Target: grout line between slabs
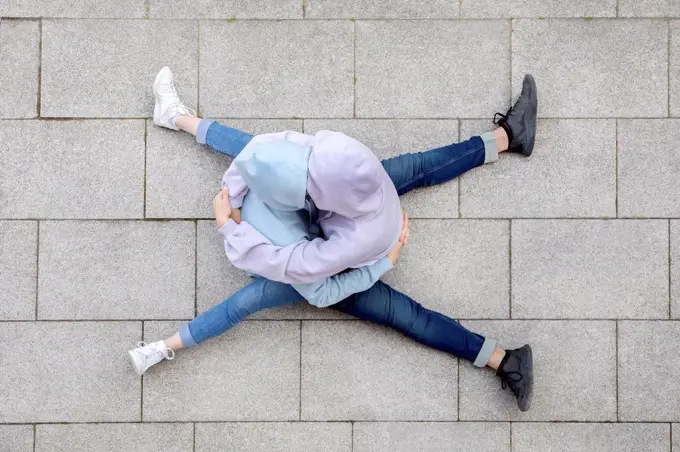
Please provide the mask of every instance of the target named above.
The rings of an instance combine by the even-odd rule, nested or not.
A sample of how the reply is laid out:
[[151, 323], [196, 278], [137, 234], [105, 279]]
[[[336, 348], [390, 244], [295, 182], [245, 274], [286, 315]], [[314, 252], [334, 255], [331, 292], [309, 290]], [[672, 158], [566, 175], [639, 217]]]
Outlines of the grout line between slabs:
[[509, 289], [508, 298], [509, 307], [508, 318], [512, 320], [512, 225], [513, 223], [511, 218], [509, 221], [509, 232], [508, 247], [509, 245], [508, 254], [509, 274], [508, 285]]
[[302, 332], [303, 322], [301, 319], [299, 322], [299, 334], [300, 332], [299, 339], [299, 413], [298, 420], [301, 421], [302, 405], [302, 339]]
[[[140, 422], [144, 422], [143, 412], [144, 390], [144, 375], [142, 375], [138, 378], [140, 378]], [[142, 335], [141, 339], [142, 341], [146, 338], [144, 336], [145, 326], [145, 321], [142, 321]]]
[[194, 422], [192, 423], [193, 427], [193, 452], [197, 451], [196, 450], [196, 423]]
[[619, 4], [620, 0], [617, 0], [616, 3], [615, 9], [616, 11], [615, 17], [618, 18], [620, 13], [619, 12], [620, 7]]
[[354, 450], [354, 422], [351, 422], [351, 451], [353, 452]]
[[[453, 217], [409, 217], [409, 220], [432, 220], [455, 221], [461, 220], [470, 221], [497, 221], [520, 220], [529, 220], [546, 222], [549, 221], [565, 221], [569, 222], [584, 221], [634, 221], [667, 220], [680, 220], [680, 217], [634, 217], [630, 216], [622, 217], [607, 216], [597, 217], [496, 217], [492, 216], [486, 217], [473, 216]], [[153, 222], [158, 222], [160, 223], [175, 222], [214, 221], [214, 218], [202, 217], [183, 217], [167, 218], [153, 217], [141, 218], [69, 218], [27, 217], [25, 218], [0, 218], [0, 221], [39, 221], [62, 222]]]
[[194, 225], [195, 227], [195, 236], [194, 259], [194, 316], [198, 316], [197, 301], [198, 280], [197, 275], [198, 277], [198, 267], [197, 269], [198, 261], [197, 243], [198, 241], [198, 221], [195, 221]]
[[[579, 318], [575, 317], [561, 318], [551, 318], [523, 317], [519, 318], [497, 317], [462, 317], [454, 316], [457, 320], [464, 321], [505, 321], [520, 322], [533, 321], [556, 322], [613, 322], [617, 321], [638, 322], [663, 321], [666, 322], [680, 322], [680, 319], [664, 317], [636, 318]], [[139, 318], [89, 319], [59, 319], [21, 320], [10, 319], [0, 320], [0, 324], [5, 323], [75, 323], [130, 322], [185, 322], [194, 319], [193, 318]], [[242, 322], [295, 322], [299, 321], [310, 322], [361, 322], [362, 320], [352, 317], [347, 318], [251, 318], [243, 320]]]
[[39, 292], [39, 265], [40, 243], [40, 221], [38, 221], [36, 228], [36, 275], [35, 290], [36, 294], [35, 295], [35, 299], [34, 320], [38, 322], [38, 314]]
[[33, 424], [33, 452], [37, 451], [36, 450], [37, 434], [37, 425], [35, 424]]
[[356, 21], [352, 21], [353, 31], [353, 85], [352, 83], [353, 89], [353, 118], [356, 118], [356, 84], [357, 80], [356, 71]]
[[36, 113], [38, 119], [41, 117], [41, 95], [42, 73], [43, 45], [43, 22], [41, 19], [39, 22], [39, 54], [38, 63], [37, 86]]
[[670, 18], [667, 22], [667, 116], [670, 117], [671, 115], [671, 100], [670, 102], [671, 84], [670, 82], [671, 78], [670, 68], [671, 62], [671, 31]]
[[616, 218], [619, 218], [619, 149], [618, 118], [615, 122], [615, 214]]
[[672, 269], [671, 264], [672, 266], [671, 243], [671, 220], [668, 220], [668, 318], [672, 320]]
[[[461, 180], [463, 175], [461, 173], [461, 175], [457, 177], [458, 189], [458, 218], [462, 218], [462, 213], [461, 209], [462, 205], [461, 201], [462, 197], [461, 193], [462, 185]], [[461, 139], [461, 135], [462, 121], [458, 118], [457, 123], [458, 135], [457, 142], [460, 143]]]
[[[350, 116], [324, 117], [310, 116], [303, 119], [315, 121], [350, 121], [354, 120], [367, 121], [425, 121], [429, 122], [458, 120], [465, 121], [487, 121], [491, 122], [493, 118], [485, 117], [463, 117], [437, 116], [433, 115], [413, 117], [397, 116], [390, 117], [384, 116]], [[0, 121], [89, 121], [112, 120], [126, 121], [141, 120], [152, 120], [153, 116], [42, 116], [33, 118], [0, 118]], [[596, 121], [621, 119], [630, 120], [659, 120], [680, 119], [680, 115], [668, 115], [662, 116], [538, 116], [538, 121], [554, 120], [565, 121]], [[304, 118], [297, 116], [280, 116], [254, 117], [246, 116], [228, 117], [218, 113], [210, 116], [218, 120], [250, 120], [257, 121], [280, 120], [299, 120]]]
[[148, 121], [144, 120], [144, 159], [143, 182], [143, 218], [146, 219], [146, 211], [147, 189], [147, 170], [148, 136]]
[[168, 421], [149, 421], [145, 422], [135, 421], [98, 421], [76, 422], [41, 422], [31, 423], [24, 422], [2, 423], [0, 426], [23, 425], [95, 425], [118, 424], [287, 424], [294, 423], [337, 424], [358, 423], [367, 424], [371, 423], [378, 424], [416, 423], [421, 424], [450, 424], [454, 423], [467, 424], [479, 423], [500, 424], [537, 424], [541, 425], [554, 424], [576, 424], [581, 425], [594, 424], [598, 425], [627, 424], [641, 424], [668, 425], [674, 423], [667, 421], [634, 420], [618, 422], [614, 421], [596, 420], [581, 421], [571, 420], [516, 420], [510, 421], [506, 419], [489, 420], [481, 419], [459, 420], [429, 420], [413, 419], [391, 420], [368, 420], [356, 419], [334, 420], [307, 420], [303, 421], [279, 420], [233, 420], [225, 419], [221, 420], [199, 420], [182, 421], [178, 420]]
[[509, 448], [510, 452], [514, 451], [513, 450], [512, 431], [512, 425], [513, 425], [512, 421], [509, 421]]
[[615, 387], [616, 393], [616, 422], [620, 422], [619, 407], [619, 323], [618, 319], [615, 323], [615, 377], [616, 381]]
[[187, 18], [137, 17], [77, 17], [35, 16], [4, 16], [0, 19], [10, 21], [35, 21], [43, 19], [54, 21], [137, 21], [160, 22], [186, 22], [194, 20], [217, 23], [226, 21], [251, 22], [345, 22], [353, 20], [365, 22], [484, 22], [497, 22], [507, 20], [518, 19], [530, 21], [538, 21], [551, 20], [563, 22], [574, 22], [586, 20], [592, 20], [618, 22], [648, 20], [660, 21], [680, 19], [680, 15], [668, 16], [628, 16], [624, 17], [606, 16], [524, 16], [516, 15], [511, 17], [444, 17], [440, 18], [424, 17], [363, 17], [359, 18], [349, 16], [345, 17], [325, 18], [320, 17], [310, 18], [291, 17], [287, 18], [255, 17], [244, 17], [238, 18], [231, 16], [216, 18], [203, 18], [199, 17]]

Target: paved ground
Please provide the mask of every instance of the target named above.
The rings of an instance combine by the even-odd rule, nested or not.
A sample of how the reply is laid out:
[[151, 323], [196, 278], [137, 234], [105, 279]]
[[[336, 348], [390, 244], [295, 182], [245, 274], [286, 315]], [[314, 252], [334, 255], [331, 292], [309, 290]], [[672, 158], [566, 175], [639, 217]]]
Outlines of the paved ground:
[[[0, 450], [5, 451], [348, 451], [654, 451], [680, 450], [680, 345], [680, 53], [680, 2], [657, 0], [429, 0], [313, 0], [189, 1], [0, 0], [0, 351]], [[157, 367], [142, 379], [129, 368], [125, 351], [140, 339], [157, 339], [235, 291], [247, 279], [227, 263], [211, 220], [210, 200], [229, 161], [197, 146], [186, 136], [152, 126], [150, 85], [157, 70], [166, 63], [176, 71], [182, 96], [202, 113], [249, 131], [338, 129], [363, 140], [383, 157], [445, 144], [490, 129], [492, 113], [507, 108], [525, 71], [534, 73], [540, 89], [539, 135], [533, 158], [506, 156], [451, 183], [405, 196], [404, 203], [412, 217], [412, 239], [399, 266], [385, 278], [417, 299], [512, 347], [530, 341], [536, 353], [535, 399], [532, 410], [522, 415], [492, 374], [423, 347], [388, 330], [301, 305], [262, 313], [220, 338]]]

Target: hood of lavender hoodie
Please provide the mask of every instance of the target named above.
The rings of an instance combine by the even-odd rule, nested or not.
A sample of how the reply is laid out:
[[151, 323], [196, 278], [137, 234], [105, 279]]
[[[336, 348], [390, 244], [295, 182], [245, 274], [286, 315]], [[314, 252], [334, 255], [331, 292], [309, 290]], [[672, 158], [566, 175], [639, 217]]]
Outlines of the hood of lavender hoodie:
[[[304, 208], [307, 192], [319, 211], [319, 222], [327, 242], [334, 245], [323, 249], [332, 256], [320, 255], [309, 250], [296, 256], [294, 247], [278, 248], [274, 257], [259, 252], [251, 253], [251, 249], [262, 245], [262, 238], [256, 230], [242, 223], [238, 233], [225, 234], [225, 248], [230, 259], [237, 267], [274, 280], [290, 283], [308, 283], [337, 273], [348, 267], [356, 268], [372, 264], [386, 255], [397, 242], [401, 229], [402, 216], [400, 203], [395, 187], [376, 156], [363, 144], [339, 132], [321, 131], [314, 136], [290, 132], [256, 136], [233, 162], [224, 179], [235, 207], [241, 206], [246, 190], [251, 190], [266, 204], [274, 209], [287, 210]], [[228, 230], [235, 232], [237, 226], [231, 225]], [[332, 265], [336, 255], [338, 266]]]

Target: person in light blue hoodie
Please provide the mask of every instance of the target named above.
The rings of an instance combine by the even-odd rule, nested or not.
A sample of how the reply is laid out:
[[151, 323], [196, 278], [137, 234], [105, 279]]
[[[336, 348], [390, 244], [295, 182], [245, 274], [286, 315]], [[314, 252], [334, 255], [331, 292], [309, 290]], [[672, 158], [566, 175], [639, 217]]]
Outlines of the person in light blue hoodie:
[[[495, 370], [504, 387], [512, 390], [522, 411], [529, 409], [532, 395], [532, 352], [528, 344], [512, 351], [497, 347], [496, 341], [470, 331], [451, 318], [427, 309], [409, 297], [377, 279], [391, 268], [408, 237], [408, 222], [405, 216], [398, 218], [397, 236], [393, 241], [395, 204], [391, 190], [400, 195], [414, 188], [445, 182], [477, 166], [497, 160], [499, 152], [514, 151], [529, 155], [533, 149], [537, 100], [535, 84], [531, 76], [525, 76], [521, 97], [497, 123], [501, 126], [492, 133], [424, 152], [404, 155], [381, 162], [363, 145], [337, 132], [323, 131], [314, 137], [294, 132], [253, 136], [208, 120], [197, 118], [179, 101], [169, 69], [158, 75], [160, 90], [153, 89], [157, 98], [154, 123], [176, 130], [182, 129], [196, 136], [197, 143], [206, 143], [219, 152], [236, 157], [223, 180], [223, 187], [242, 177], [234, 186], [247, 188], [235, 194], [223, 189], [213, 201], [217, 224], [224, 238], [226, 254], [236, 266], [248, 270], [262, 268], [269, 279], [260, 277], [227, 299], [181, 327], [177, 333], [164, 341], [144, 344], [129, 352], [136, 371], [141, 374], [161, 360], [174, 358], [174, 351], [196, 345], [229, 329], [248, 315], [260, 310], [299, 301], [303, 297], [315, 305], [328, 306], [362, 319], [389, 326], [426, 345], [468, 360], [478, 367], [489, 367]], [[328, 273], [328, 278], [310, 279], [318, 267], [294, 270], [297, 274], [289, 274], [285, 264], [292, 249], [304, 244], [322, 244], [336, 238], [356, 240], [345, 242], [359, 262], [342, 264], [344, 271]], [[334, 264], [335, 253], [348, 255], [336, 246], [333, 253], [314, 253], [313, 265]], [[356, 254], [372, 244], [361, 235], [381, 239], [378, 248], [387, 251]], [[305, 267], [306, 253], [298, 253], [296, 263]], [[298, 279], [289, 283], [277, 282], [289, 278]], [[370, 225], [383, 225], [384, 229], [371, 229]], [[382, 212], [384, 217], [376, 218], [375, 212]], [[312, 174], [312, 164], [319, 172]]]

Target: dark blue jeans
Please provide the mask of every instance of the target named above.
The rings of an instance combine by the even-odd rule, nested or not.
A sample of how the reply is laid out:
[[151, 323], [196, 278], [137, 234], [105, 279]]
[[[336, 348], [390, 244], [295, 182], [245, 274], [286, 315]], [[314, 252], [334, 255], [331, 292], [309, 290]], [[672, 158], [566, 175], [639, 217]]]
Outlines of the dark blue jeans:
[[[364, 320], [391, 327], [424, 344], [468, 360], [481, 367], [485, 366], [497, 342], [467, 330], [456, 321], [439, 313], [427, 309], [406, 295], [380, 281], [368, 290], [351, 296], [331, 307]], [[416, 188], [440, 183], [450, 180], [475, 167], [498, 158], [494, 143], [488, 135], [483, 138], [479, 137], [424, 152], [403, 155], [382, 161], [383, 166], [392, 179], [400, 195]], [[226, 331], [251, 314], [264, 309], [302, 301], [299, 293], [290, 285], [259, 278], [179, 329], [184, 346], [195, 345]], [[217, 151], [235, 157], [253, 137], [243, 132], [204, 119], [198, 129], [197, 141], [207, 144]]]

